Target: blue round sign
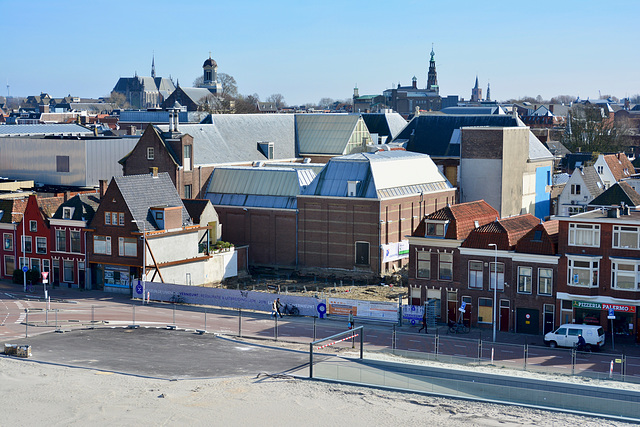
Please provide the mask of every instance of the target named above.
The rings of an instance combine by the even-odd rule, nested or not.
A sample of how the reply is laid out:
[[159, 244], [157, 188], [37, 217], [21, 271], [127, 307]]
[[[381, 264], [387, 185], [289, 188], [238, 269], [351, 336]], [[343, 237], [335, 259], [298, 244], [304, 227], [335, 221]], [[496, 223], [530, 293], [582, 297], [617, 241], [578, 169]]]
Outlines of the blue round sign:
[[326, 304], [322, 303], [321, 303], [317, 305], [317, 309], [320, 318], [324, 318], [324, 316], [327, 310], [326, 309]]
[[136, 286], [136, 293], [138, 294], [142, 294], [143, 292], [143, 287], [139, 282]]
[[22, 271], [26, 273], [28, 271], [28, 267], [26, 265], [22, 267]]

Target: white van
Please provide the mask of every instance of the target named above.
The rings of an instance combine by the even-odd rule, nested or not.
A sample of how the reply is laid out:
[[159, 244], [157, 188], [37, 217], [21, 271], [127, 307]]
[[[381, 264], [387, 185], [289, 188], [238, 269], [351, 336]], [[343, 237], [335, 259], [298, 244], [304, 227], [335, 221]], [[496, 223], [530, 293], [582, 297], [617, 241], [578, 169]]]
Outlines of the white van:
[[555, 331], [547, 333], [544, 337], [545, 344], [553, 348], [558, 346], [563, 347], [572, 347], [576, 345], [578, 341], [578, 336], [582, 335], [585, 340], [587, 348], [596, 350], [602, 347], [605, 342], [605, 337], [603, 327], [596, 325], [574, 324], [563, 324]]

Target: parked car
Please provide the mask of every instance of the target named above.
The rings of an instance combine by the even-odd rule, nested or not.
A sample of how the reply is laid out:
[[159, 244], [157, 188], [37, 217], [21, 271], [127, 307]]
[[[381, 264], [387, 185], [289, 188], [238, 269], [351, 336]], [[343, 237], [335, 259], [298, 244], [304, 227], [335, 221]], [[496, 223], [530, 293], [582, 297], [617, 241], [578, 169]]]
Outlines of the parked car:
[[577, 344], [579, 335], [582, 335], [585, 340], [587, 350], [596, 350], [601, 348], [605, 343], [605, 335], [602, 326], [593, 325], [563, 324], [555, 331], [547, 333], [544, 338], [545, 344], [553, 348], [558, 347], [573, 347]]

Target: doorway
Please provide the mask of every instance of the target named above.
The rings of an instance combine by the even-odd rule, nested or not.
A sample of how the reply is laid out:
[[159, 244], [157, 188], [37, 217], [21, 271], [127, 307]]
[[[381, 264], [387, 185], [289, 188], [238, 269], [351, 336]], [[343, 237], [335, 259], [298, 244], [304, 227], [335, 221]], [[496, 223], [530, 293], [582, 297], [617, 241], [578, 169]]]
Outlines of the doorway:
[[554, 330], [554, 317], [555, 306], [552, 304], [544, 304], [544, 318], [543, 335]]
[[500, 332], [509, 332], [510, 322], [510, 300], [500, 300], [500, 307], [499, 328]]

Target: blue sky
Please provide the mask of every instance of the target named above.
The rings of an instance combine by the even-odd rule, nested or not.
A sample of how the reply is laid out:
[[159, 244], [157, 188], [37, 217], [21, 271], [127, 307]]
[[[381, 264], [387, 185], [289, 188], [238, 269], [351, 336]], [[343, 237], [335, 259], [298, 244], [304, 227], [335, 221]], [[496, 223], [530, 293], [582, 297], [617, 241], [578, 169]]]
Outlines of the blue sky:
[[401, 2], [345, 0], [301, 1], [164, 1], [22, 1], [0, 0], [0, 22], [4, 37], [0, 60], [0, 95], [7, 95], [6, 85], [8, 80], [11, 96], [26, 96], [46, 92], [57, 98], [69, 94], [85, 97], [108, 96], [120, 76], [149, 75], [153, 51], [158, 76], [177, 78], [182, 86], [191, 86], [211, 50], [219, 71], [234, 76], [241, 94], [259, 94], [262, 100], [274, 93], [281, 93], [289, 105], [317, 102], [322, 96], [337, 99], [350, 98], [357, 83], [361, 94], [376, 94], [399, 83], [409, 85], [414, 74], [420, 87], [425, 87], [430, 49], [434, 43], [441, 95], [457, 95], [468, 99], [477, 74], [484, 92], [489, 81], [493, 99], [503, 100], [527, 95], [548, 98], [562, 93], [597, 98], [599, 92], [622, 97], [640, 93], [640, 57], [638, 53], [640, 0], [592, 1], [588, 0], [538, 1], [405, 1]]

